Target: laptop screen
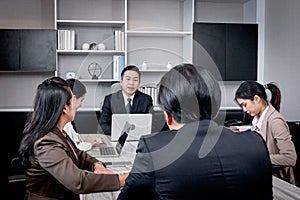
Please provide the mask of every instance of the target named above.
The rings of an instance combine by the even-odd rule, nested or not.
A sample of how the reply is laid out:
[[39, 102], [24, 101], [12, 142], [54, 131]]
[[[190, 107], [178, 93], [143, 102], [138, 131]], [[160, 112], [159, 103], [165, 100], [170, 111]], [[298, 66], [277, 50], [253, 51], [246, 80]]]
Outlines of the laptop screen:
[[147, 113], [149, 114], [113, 114], [112, 117], [112, 126], [111, 141], [117, 141], [119, 138], [121, 133], [124, 132], [124, 128], [127, 129], [128, 136], [127, 140], [132, 141], [138, 141], [141, 135], [151, 134], [152, 118], [152, 114]]

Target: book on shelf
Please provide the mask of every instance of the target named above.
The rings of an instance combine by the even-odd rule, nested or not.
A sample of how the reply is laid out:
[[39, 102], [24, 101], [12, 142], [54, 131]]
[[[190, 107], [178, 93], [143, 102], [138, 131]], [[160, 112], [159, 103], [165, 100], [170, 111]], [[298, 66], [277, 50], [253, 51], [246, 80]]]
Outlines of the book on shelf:
[[153, 105], [157, 105], [158, 92], [158, 88], [156, 87], [151, 87], [143, 86], [139, 88], [140, 91], [151, 96], [153, 101]]
[[115, 30], [114, 33], [114, 34], [115, 50], [118, 51], [124, 51], [125, 49], [125, 36], [124, 32], [119, 30]]
[[113, 67], [112, 76], [113, 80], [120, 80], [121, 78], [121, 73], [124, 68], [125, 62], [125, 56], [123, 55], [114, 55], [113, 58], [113, 65], [112, 69]]
[[58, 42], [57, 47], [58, 45], [58, 50], [74, 50], [75, 48], [75, 30], [65, 30], [59, 29], [58, 32]]

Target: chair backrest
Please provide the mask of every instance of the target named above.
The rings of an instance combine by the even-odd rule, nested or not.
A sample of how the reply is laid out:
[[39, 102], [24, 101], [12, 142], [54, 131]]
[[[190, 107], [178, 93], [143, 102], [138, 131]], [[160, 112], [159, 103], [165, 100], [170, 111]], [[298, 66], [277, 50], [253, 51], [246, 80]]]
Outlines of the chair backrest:
[[299, 186], [300, 186], [300, 121], [288, 121], [287, 123], [289, 127], [292, 138], [292, 140], [295, 146], [295, 148], [298, 158], [296, 162], [296, 165], [293, 167], [296, 181], [296, 185]]
[[122, 87], [120, 83], [118, 82], [111, 85], [111, 93], [114, 93], [122, 89]]
[[24, 199], [25, 191], [26, 177], [25, 170], [22, 166], [18, 157], [16, 157], [11, 160], [11, 165], [14, 170], [15, 168], [15, 174], [13, 175], [8, 176], [8, 193], [10, 198], [16, 200], [20, 200]]

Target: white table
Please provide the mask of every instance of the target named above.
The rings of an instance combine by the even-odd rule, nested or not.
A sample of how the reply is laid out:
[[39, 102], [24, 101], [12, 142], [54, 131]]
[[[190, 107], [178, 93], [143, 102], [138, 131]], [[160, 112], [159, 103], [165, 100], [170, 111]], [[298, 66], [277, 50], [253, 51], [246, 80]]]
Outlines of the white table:
[[[112, 157], [100, 158], [99, 155], [99, 151], [96, 147], [91, 150], [87, 151], [89, 154], [95, 157], [99, 160], [103, 162], [125, 162], [129, 161], [133, 163], [135, 155], [135, 151], [138, 143], [137, 141], [126, 141], [119, 157]], [[98, 193], [82, 194], [80, 195], [80, 199], [83, 200], [100, 200], [98, 199], [105, 200], [110, 200], [117, 199], [119, 192], [120, 191], [116, 191], [112, 192], [102, 192]], [[125, 165], [121, 166], [106, 166], [113, 171], [118, 172], [129, 172], [131, 168], [132, 167], [128, 165]], [[102, 138], [107, 136], [99, 134], [81, 134], [80, 137], [83, 138], [90, 137], [94, 137], [99, 138], [105, 140], [110, 138]], [[110, 142], [115, 146], [116, 142]]]
[[[273, 176], [273, 199], [276, 200], [300, 200], [300, 188], [286, 182], [278, 178]], [[127, 140], [122, 151], [120, 157], [106, 158], [97, 158], [100, 160], [105, 162], [116, 161], [130, 161], [133, 163], [135, 155], [135, 151], [138, 142], [134, 141], [130, 141], [129, 143]], [[118, 196], [119, 192], [120, 191], [115, 191], [113, 192], [105, 192], [85, 194], [80, 195], [81, 200], [116, 200]], [[111, 170], [118, 172], [119, 171], [127, 170], [130, 170], [130, 166], [119, 166], [121, 167], [116, 167]], [[88, 152], [93, 156], [97, 157], [97, 150], [92, 150]], [[101, 135], [97, 134], [91, 134], [89, 135], [84, 135], [86, 136], [97, 137], [101, 137]]]
[[274, 200], [299, 200], [300, 198], [300, 188], [286, 182], [278, 178], [273, 176], [273, 194]]

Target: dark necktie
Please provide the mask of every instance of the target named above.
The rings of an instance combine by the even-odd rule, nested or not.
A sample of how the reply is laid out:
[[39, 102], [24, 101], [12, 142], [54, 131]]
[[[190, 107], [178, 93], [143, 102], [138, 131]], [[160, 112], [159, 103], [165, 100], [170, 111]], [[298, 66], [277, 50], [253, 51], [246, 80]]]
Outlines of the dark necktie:
[[127, 98], [128, 103], [127, 103], [126, 107], [126, 111], [127, 113], [131, 113], [131, 98]]

